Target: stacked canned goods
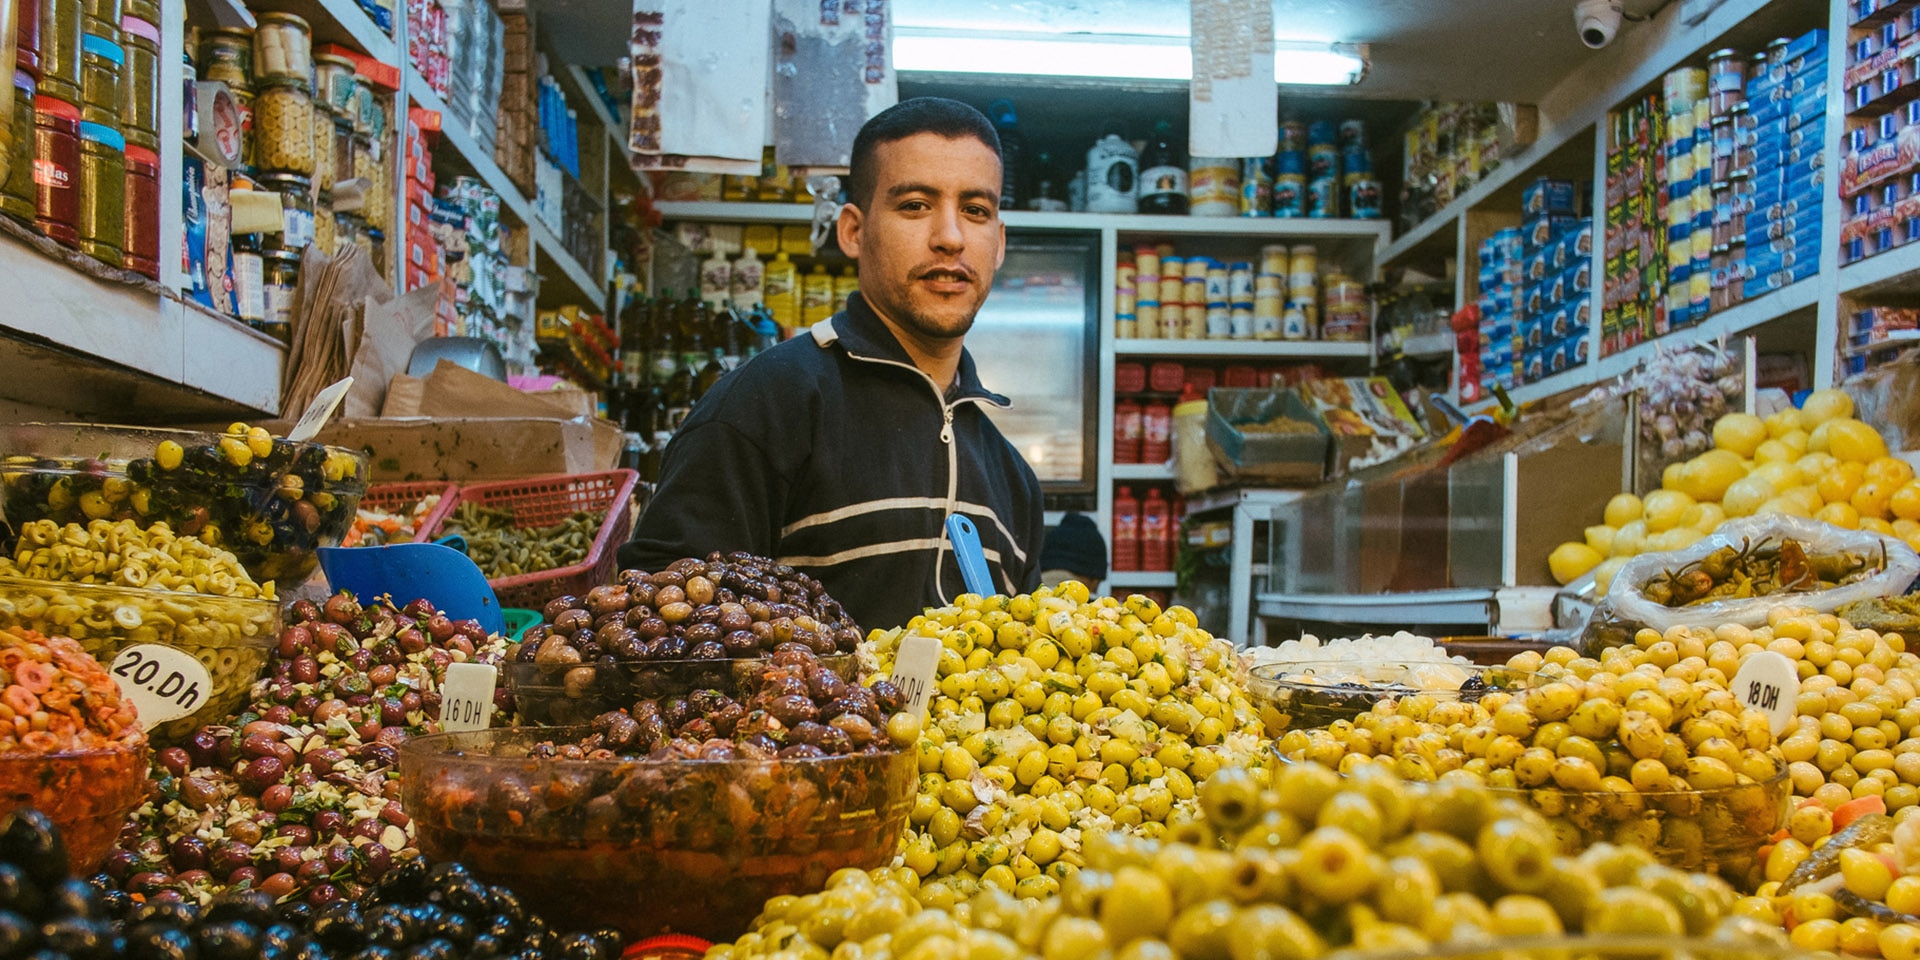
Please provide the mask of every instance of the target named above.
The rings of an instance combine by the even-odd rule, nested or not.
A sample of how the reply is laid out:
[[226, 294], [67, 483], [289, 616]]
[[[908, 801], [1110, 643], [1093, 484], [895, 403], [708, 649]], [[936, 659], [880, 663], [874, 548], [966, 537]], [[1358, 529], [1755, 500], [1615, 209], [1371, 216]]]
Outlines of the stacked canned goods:
[[[1920, 102], [1909, 102], [1887, 113], [1849, 117], [1839, 187], [1844, 209], [1841, 231], [1841, 263], [1851, 263], [1920, 239], [1920, 193], [1916, 193], [1915, 147], [1920, 141]], [[1888, 92], [1886, 77], [1912, 81], [1913, 61], [1905, 54], [1920, 35], [1920, 10], [1903, 10], [1887, 22], [1862, 30], [1849, 49], [1847, 101], [1849, 112], [1877, 112], [1876, 99]]]
[[[1743, 296], [1748, 300], [1810, 277], [1818, 270], [1822, 237], [1822, 207], [1826, 177], [1824, 148], [1826, 111], [1827, 31], [1816, 29], [1794, 38], [1776, 40], [1767, 45], [1765, 67], [1756, 64], [1745, 79], [1750, 131], [1736, 148], [1736, 162], [1744, 161], [1750, 200], [1735, 200], [1744, 210]], [[1897, 121], [1884, 127], [1889, 135], [1897, 134]]]
[[[1321, 336], [1318, 264], [1312, 245], [1262, 247], [1259, 260], [1224, 261], [1207, 256], [1178, 256], [1171, 244], [1143, 244], [1119, 258], [1116, 275], [1114, 335], [1120, 339], [1311, 339]], [[1365, 339], [1368, 324], [1365, 297], [1358, 284], [1341, 277], [1329, 277], [1329, 282], [1339, 281], [1340, 300], [1327, 308], [1341, 310], [1343, 339]]]
[[[1381, 186], [1374, 174], [1363, 120], [1305, 122], [1287, 119], [1280, 124], [1277, 152], [1273, 156], [1243, 159], [1232, 173], [1238, 191], [1238, 215], [1251, 217], [1380, 219], [1381, 215]], [[1234, 161], [1205, 160], [1210, 175], [1216, 165], [1224, 169]], [[1208, 210], [1225, 212], [1224, 204]], [[1196, 159], [1193, 164], [1198, 171], [1203, 161]], [[1194, 204], [1200, 203], [1200, 193], [1194, 193]], [[1190, 182], [1199, 182], [1198, 172]]]

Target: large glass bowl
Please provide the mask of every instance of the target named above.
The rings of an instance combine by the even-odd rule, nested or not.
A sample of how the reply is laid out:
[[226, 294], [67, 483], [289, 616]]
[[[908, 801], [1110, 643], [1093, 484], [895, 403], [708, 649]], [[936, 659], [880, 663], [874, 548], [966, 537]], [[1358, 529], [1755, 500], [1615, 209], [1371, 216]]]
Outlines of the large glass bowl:
[[[511, 662], [502, 665], [505, 681], [515, 700], [519, 723], [540, 726], [580, 726], [611, 710], [632, 707], [637, 700], [686, 695], [698, 690], [712, 689], [742, 700], [746, 694], [748, 681], [766, 662], [761, 659], [717, 660], [682, 660], [605, 664], [550, 664]], [[852, 653], [818, 657], [818, 662], [851, 684], [858, 677], [858, 657]]]
[[1532, 681], [1533, 674], [1505, 667], [1438, 663], [1324, 660], [1266, 663], [1249, 671], [1248, 690], [1271, 738], [1294, 728], [1309, 729], [1323, 727], [1340, 720], [1350, 721], [1384, 701], [1423, 693], [1437, 701], [1477, 701], [1483, 694], [1499, 690], [1525, 689]]
[[[359, 452], [320, 444], [273, 440], [271, 454], [238, 467], [219, 450], [220, 434], [168, 429], [57, 423], [0, 426], [0, 513], [16, 532], [20, 524], [43, 519], [83, 524], [92, 519], [133, 519], [143, 524], [165, 521], [178, 533], [197, 535], [234, 553], [256, 581], [274, 580], [292, 587], [307, 578], [317, 564], [317, 547], [337, 545], [352, 523], [357, 505], [368, 486], [369, 460]], [[181, 446], [181, 464], [165, 470], [155, 458], [166, 441]], [[11, 535], [0, 546], [11, 547]]]
[[1328, 953], [1328, 960], [1840, 960], [1834, 953], [1791, 947], [1782, 931], [1779, 941], [1770, 938], [1710, 935], [1702, 938], [1630, 935], [1536, 937], [1499, 939], [1483, 946], [1439, 946], [1417, 950], [1368, 951], [1349, 949]]
[[457, 860], [488, 882], [508, 886], [558, 929], [588, 929], [611, 924], [633, 940], [671, 931], [723, 942], [741, 934], [771, 896], [817, 892], [835, 870], [883, 866], [894, 856], [917, 790], [917, 764], [911, 751], [811, 759], [653, 762], [638, 758], [597, 761], [530, 758], [527, 753], [536, 743], [584, 737], [585, 728], [543, 728], [440, 734], [411, 738], [400, 747], [402, 802], [415, 827], [421, 852], [431, 860]]
[[161, 590], [0, 577], [0, 627], [29, 629], [48, 636], [65, 636], [76, 640], [102, 665], [111, 665], [122, 648], [138, 644], [160, 644], [189, 653], [205, 667], [212, 686], [204, 701], [192, 714], [152, 726], [143, 719], [149, 738], [161, 743], [179, 742], [202, 724], [221, 722], [236, 712], [265, 668], [269, 651], [278, 640], [280, 608], [276, 601], [222, 597]]
[[45, 813], [60, 830], [73, 874], [79, 877], [93, 876], [113, 846], [132, 812], [146, 800], [149, 752], [145, 742], [85, 751], [45, 754], [22, 751], [0, 753], [0, 815], [28, 806]]

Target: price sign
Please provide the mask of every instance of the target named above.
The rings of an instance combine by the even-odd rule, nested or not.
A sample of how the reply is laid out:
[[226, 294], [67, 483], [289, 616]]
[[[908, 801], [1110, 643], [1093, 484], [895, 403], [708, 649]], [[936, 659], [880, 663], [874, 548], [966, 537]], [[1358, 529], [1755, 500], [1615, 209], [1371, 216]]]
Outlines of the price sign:
[[190, 715], [202, 705], [212, 692], [212, 682], [206, 667], [192, 655], [172, 647], [158, 644], [138, 644], [122, 648], [108, 668], [125, 696], [133, 702], [142, 725], [149, 729], [158, 724]]
[[906, 711], [921, 717], [925, 716], [936, 673], [941, 646], [937, 639], [910, 633], [902, 639], [890, 680], [907, 696]]
[[1732, 680], [1732, 691], [1743, 705], [1761, 710], [1769, 715], [1773, 731], [1777, 737], [1784, 732], [1797, 714], [1797, 697], [1799, 689], [1799, 677], [1793, 662], [1780, 654], [1768, 650], [1749, 656]]
[[323, 389], [308, 406], [287, 436], [290, 441], [304, 442], [313, 438], [331, 417], [353, 384], [354, 378], [349, 376]]
[[442, 730], [448, 732], [464, 732], [484, 730], [489, 726], [494, 704], [494, 695], [497, 682], [497, 671], [493, 666], [470, 663], [452, 663], [448, 667], [442, 690], [442, 701], [440, 719]]

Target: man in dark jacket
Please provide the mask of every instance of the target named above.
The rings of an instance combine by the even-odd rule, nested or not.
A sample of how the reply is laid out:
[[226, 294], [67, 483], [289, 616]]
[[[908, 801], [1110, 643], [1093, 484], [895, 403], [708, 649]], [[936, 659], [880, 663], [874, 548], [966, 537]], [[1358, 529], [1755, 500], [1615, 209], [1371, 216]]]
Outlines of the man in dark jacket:
[[948, 514], [965, 513], [978, 529], [996, 591], [1014, 593], [1038, 587], [1044, 522], [1041, 489], [1032, 469], [991, 423], [983, 407], [1009, 404], [980, 383], [963, 341], [1004, 257], [1004, 225], [997, 214], [1002, 174], [997, 134], [981, 113], [957, 101], [918, 97], [871, 118], [857, 135], [837, 235], [841, 249], [858, 260], [859, 290], [838, 314], [759, 356], [722, 380], [700, 400], [666, 450], [658, 491], [620, 557], [623, 566], [654, 570], [680, 557], [739, 551], [775, 557], [817, 577], [863, 628], [901, 626], [927, 606], [944, 604], [965, 590], [944, 526]]

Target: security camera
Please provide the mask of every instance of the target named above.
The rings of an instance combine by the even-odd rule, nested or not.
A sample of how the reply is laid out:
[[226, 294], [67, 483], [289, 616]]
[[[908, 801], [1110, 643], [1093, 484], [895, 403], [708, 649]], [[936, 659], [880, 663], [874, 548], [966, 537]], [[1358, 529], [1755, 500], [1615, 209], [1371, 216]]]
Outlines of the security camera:
[[1590, 48], [1597, 49], [1605, 47], [1613, 40], [1621, 25], [1623, 17], [1623, 9], [1619, 0], [1578, 0], [1574, 9], [1577, 30], [1583, 43]]

